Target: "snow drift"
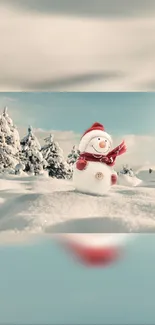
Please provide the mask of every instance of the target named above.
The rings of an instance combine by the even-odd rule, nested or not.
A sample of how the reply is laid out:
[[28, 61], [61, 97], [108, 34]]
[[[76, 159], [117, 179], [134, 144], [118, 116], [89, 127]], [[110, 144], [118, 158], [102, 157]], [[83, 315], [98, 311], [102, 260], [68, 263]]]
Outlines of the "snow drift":
[[149, 170], [143, 170], [139, 171], [137, 174], [136, 172], [136, 176], [140, 178], [144, 181], [146, 182], [155, 181], [155, 172], [153, 171], [150, 175], [148, 171]]
[[9, 239], [11, 231], [11, 238], [15, 232], [15, 241], [18, 235], [22, 234], [42, 236], [46, 234], [46, 236], [70, 231], [75, 233], [109, 232], [113, 233], [124, 232], [142, 232], [146, 228], [146, 232], [155, 231], [155, 223], [154, 219], [155, 211], [155, 186], [150, 187], [136, 186], [134, 188], [129, 185], [117, 185], [112, 188], [108, 194], [103, 197], [99, 197], [76, 192], [71, 181], [59, 180], [43, 177], [23, 177], [9, 176], [6, 180], [0, 178], [1, 184], [0, 197], [2, 198], [0, 206], [0, 239], [5, 236]]
[[132, 177], [128, 175], [120, 174], [118, 177], [118, 185], [128, 186], [131, 187], [129, 186], [133, 187], [137, 186], [143, 183], [141, 179], [140, 179], [136, 176], [132, 176]]

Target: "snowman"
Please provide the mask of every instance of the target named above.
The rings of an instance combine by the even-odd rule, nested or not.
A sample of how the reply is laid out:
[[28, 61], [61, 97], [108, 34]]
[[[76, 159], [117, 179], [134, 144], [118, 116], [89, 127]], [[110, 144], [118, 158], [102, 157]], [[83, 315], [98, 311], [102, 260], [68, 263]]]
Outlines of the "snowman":
[[84, 132], [79, 145], [80, 155], [78, 159], [74, 168], [73, 176], [73, 180], [75, 188], [79, 192], [102, 196], [106, 194], [110, 190], [111, 186], [117, 184], [117, 174], [112, 168], [115, 163], [116, 157], [126, 152], [126, 147], [124, 141], [117, 147], [111, 151], [112, 143], [112, 139], [110, 135], [106, 132], [103, 125], [97, 122]]

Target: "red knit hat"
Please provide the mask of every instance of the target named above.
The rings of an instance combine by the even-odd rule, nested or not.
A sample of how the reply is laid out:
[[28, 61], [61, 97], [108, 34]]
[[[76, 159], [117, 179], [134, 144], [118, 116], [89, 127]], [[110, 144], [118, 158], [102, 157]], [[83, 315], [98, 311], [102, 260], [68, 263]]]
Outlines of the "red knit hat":
[[97, 122], [95, 122], [92, 126], [85, 131], [81, 139], [79, 147], [80, 152], [84, 152], [87, 145], [94, 137], [103, 137], [107, 139], [112, 143], [112, 141], [111, 136], [107, 133], [106, 133], [103, 125]]
[[89, 132], [96, 130], [98, 130], [105, 131], [104, 126], [101, 124], [97, 122], [95, 122], [91, 127], [84, 132], [83, 136]]

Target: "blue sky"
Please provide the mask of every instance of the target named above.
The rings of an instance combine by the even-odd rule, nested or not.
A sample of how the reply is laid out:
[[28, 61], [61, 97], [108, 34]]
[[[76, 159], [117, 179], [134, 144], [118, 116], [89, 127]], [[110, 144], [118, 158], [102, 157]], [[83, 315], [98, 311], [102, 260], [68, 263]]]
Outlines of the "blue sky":
[[102, 93], [92, 93], [87, 93], [0, 93], [0, 104], [2, 109], [5, 104], [9, 107], [10, 116], [12, 115], [16, 124], [22, 126], [26, 126], [31, 123], [34, 128], [41, 128], [47, 130], [63, 130], [61, 131], [72, 130], [77, 133], [81, 133], [94, 122], [97, 121], [104, 124], [106, 131], [115, 135], [133, 134], [138, 135], [155, 135], [155, 93]]

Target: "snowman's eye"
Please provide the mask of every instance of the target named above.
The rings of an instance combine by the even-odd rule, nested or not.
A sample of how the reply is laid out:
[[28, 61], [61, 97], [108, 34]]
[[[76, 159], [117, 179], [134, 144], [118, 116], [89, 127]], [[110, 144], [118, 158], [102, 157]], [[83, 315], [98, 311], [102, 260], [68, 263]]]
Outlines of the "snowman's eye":
[[100, 141], [100, 138], [97, 139]]
[[106, 142], [107, 142], [106, 138], [105, 141]]

